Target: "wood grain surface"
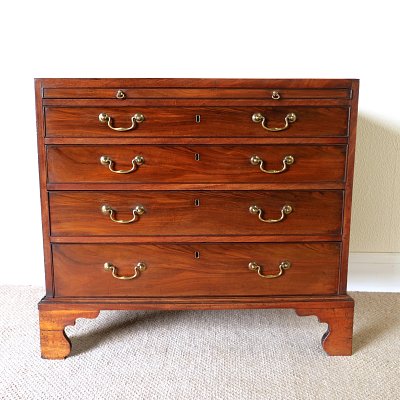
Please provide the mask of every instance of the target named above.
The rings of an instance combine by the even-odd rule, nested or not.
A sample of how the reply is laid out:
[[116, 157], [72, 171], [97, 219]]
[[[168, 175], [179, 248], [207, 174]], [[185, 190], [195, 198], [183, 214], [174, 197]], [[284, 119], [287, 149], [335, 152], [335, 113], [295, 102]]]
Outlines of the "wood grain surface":
[[[264, 146], [260, 145], [228, 145], [222, 146], [196, 145], [188, 146], [158, 145], [149, 146], [143, 145], [107, 145], [99, 146], [77, 145], [65, 145], [61, 146], [47, 146], [48, 172], [48, 183], [201, 183], [241, 183], [245, 184], [258, 183], [309, 183], [344, 182], [346, 150], [345, 145], [327, 146], [283, 145]], [[113, 170], [131, 170], [132, 160], [138, 155], [144, 157], [144, 164], [138, 167], [136, 171], [126, 174], [117, 174], [110, 171], [108, 166], [100, 164], [100, 157], [105, 155], [113, 159]], [[293, 156], [296, 161], [283, 172], [278, 174], [270, 174], [260, 171], [260, 165], [252, 165], [249, 159], [256, 154], [263, 161], [263, 170], [282, 170], [285, 156]]]
[[[56, 236], [113, 236], [178, 235], [279, 235], [293, 234], [302, 235], [312, 234], [317, 235], [328, 234], [335, 235], [341, 232], [343, 191], [153, 191], [71, 191], [67, 192], [57, 191], [49, 193], [50, 205], [50, 216], [52, 223], [51, 235]], [[128, 220], [132, 218], [132, 210], [139, 205], [144, 207], [145, 213], [129, 224], [121, 224], [111, 221], [108, 215], [102, 215], [101, 208], [105, 204], [115, 209], [115, 219]], [[257, 214], [251, 214], [248, 207], [256, 205], [263, 210], [263, 219], [278, 219], [281, 215], [281, 210], [284, 205], [290, 205], [294, 211], [285, 217], [283, 221], [276, 223], [265, 223], [260, 221]]]
[[[286, 295], [295, 293], [299, 295], [328, 295], [337, 293], [339, 267], [340, 243], [242, 244], [210, 244], [194, 243], [190, 244], [69, 244], [53, 245], [55, 292], [56, 297], [74, 296], [103, 297], [116, 296], [211, 296], [238, 295]], [[148, 268], [133, 280], [120, 280], [112, 277], [111, 272], [104, 270], [103, 265], [107, 261], [118, 267], [118, 275], [132, 276], [134, 266], [139, 262], [144, 262]], [[253, 261], [261, 265], [263, 274], [278, 274], [279, 264], [287, 259], [293, 265], [279, 277], [272, 279], [261, 278], [255, 271], [249, 270], [248, 264]]]
[[331, 99], [340, 98], [345, 99], [350, 98], [351, 92], [349, 89], [286, 89], [272, 88], [254, 89], [232, 88], [145, 88], [138, 87], [108, 88], [78, 88], [54, 88], [44, 89], [43, 93], [43, 97], [47, 99], [53, 98], [60, 99], [116, 99], [118, 90], [122, 90], [125, 97], [118, 100], [125, 101], [128, 99], [158, 99], [179, 98], [200, 99], [198, 98], [211, 99], [271, 99], [274, 92], [279, 92], [279, 100], [294, 99]]
[[[46, 137], [102, 137], [106, 136], [117, 137], [236, 137], [296, 137], [347, 136], [349, 109], [345, 107], [307, 107], [301, 106], [279, 107], [177, 107], [49, 107], [45, 107]], [[100, 113], [106, 113], [112, 118], [114, 127], [129, 127], [131, 123], [131, 117], [137, 113], [142, 113], [146, 119], [135, 129], [124, 132], [118, 132], [109, 128], [106, 123], [101, 123], [98, 118]], [[261, 113], [268, 119], [268, 127], [284, 127], [286, 114], [295, 113], [298, 119], [285, 130], [278, 132], [271, 132], [264, 129], [260, 123], [254, 123], [251, 116], [255, 113]], [[200, 123], [196, 123], [196, 115], [200, 115]]]

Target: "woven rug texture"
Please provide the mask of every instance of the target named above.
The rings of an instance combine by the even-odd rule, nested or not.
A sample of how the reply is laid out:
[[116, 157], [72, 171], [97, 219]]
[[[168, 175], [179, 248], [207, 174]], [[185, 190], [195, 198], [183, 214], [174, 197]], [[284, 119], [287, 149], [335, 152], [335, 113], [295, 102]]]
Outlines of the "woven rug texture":
[[354, 355], [350, 357], [328, 357], [320, 345], [320, 340], [326, 329], [326, 324], [319, 324], [316, 317], [297, 317], [293, 310], [175, 311], [152, 311], [148, 312], [102, 311], [96, 320], [79, 319], [74, 327], [67, 327], [66, 331], [73, 344], [71, 356], [65, 360], [51, 361], [40, 359], [37, 303], [43, 295], [43, 288], [24, 286], [0, 286], [0, 399], [8, 400], [27, 399], [108, 399], [229, 400], [281, 400], [317, 399], [337, 400], [400, 399], [400, 294], [380, 293], [351, 293], [356, 302], [354, 334]]

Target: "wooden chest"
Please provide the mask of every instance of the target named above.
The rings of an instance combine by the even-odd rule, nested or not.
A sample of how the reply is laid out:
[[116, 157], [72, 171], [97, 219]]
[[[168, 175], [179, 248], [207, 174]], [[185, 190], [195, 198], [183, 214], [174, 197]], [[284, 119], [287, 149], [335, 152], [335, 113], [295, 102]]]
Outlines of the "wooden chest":
[[68, 357], [71, 345], [63, 329], [80, 317], [95, 318], [101, 310], [292, 308], [300, 315], [315, 315], [330, 326], [322, 340], [325, 351], [331, 355], [351, 355], [354, 301], [346, 293], [352, 185], [357, 114], [358, 80], [168, 79], [35, 79], [40, 177], [46, 280], [46, 295], [39, 304], [42, 358]]

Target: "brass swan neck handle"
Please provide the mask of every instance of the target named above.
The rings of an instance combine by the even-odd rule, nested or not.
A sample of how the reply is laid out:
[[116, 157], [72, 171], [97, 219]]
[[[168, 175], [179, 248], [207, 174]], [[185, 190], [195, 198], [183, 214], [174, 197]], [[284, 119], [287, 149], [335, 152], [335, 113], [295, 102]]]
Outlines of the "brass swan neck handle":
[[263, 210], [256, 205], [250, 206], [248, 211], [252, 214], [258, 214], [258, 217], [260, 221], [267, 223], [275, 223], [280, 222], [285, 219], [286, 215], [292, 213], [293, 209], [291, 206], [286, 204], [281, 209], [281, 214], [280, 218], [276, 219], [266, 219], [262, 218]]
[[111, 206], [107, 205], [103, 205], [101, 208], [101, 212], [105, 215], [109, 215], [110, 218], [113, 222], [121, 224], [127, 224], [132, 223], [138, 220], [138, 216], [144, 214], [145, 210], [143, 206], [139, 205], [135, 207], [132, 211], [133, 217], [129, 220], [119, 220], [115, 218], [115, 211]]
[[283, 127], [268, 127], [266, 124], [267, 120], [265, 116], [260, 113], [254, 113], [252, 116], [252, 121], [255, 123], [261, 123], [262, 127], [266, 130], [272, 132], [276, 132], [286, 130], [289, 126], [289, 124], [291, 124], [295, 122], [297, 118], [295, 113], [288, 113], [284, 119], [285, 123]]
[[272, 279], [280, 277], [283, 273], [283, 272], [291, 267], [291, 262], [286, 260], [280, 263], [278, 267], [279, 269], [278, 273], [265, 275], [261, 272], [261, 266], [255, 262], [254, 261], [249, 263], [248, 266], [249, 270], [254, 271], [256, 271], [260, 277], [268, 279]]
[[101, 123], [107, 123], [108, 127], [114, 131], [123, 132], [131, 130], [136, 129], [136, 128], [140, 122], [141, 124], [145, 119], [144, 115], [140, 113], [138, 113], [134, 114], [131, 118], [131, 126], [126, 128], [122, 127], [115, 127], [112, 125], [113, 121], [112, 117], [110, 116], [106, 113], [100, 113], [98, 118]]
[[133, 158], [131, 162], [132, 163], [132, 167], [128, 170], [116, 170], [112, 167], [114, 167], [114, 160], [112, 160], [109, 156], [103, 155], [100, 158], [100, 163], [105, 166], [108, 166], [109, 170], [114, 173], [119, 174], [127, 174], [132, 172], [138, 169], [138, 166], [142, 165], [144, 162], [144, 157], [138, 155]]
[[122, 276], [118, 275], [117, 267], [111, 263], [110, 262], [106, 262], [105, 264], [104, 262], [104, 270], [107, 271], [111, 271], [112, 275], [115, 279], [124, 280], [131, 280], [136, 278], [140, 276], [140, 272], [141, 272], [145, 271], [147, 267], [145, 263], [141, 262], [138, 262], [136, 266], [134, 268], [134, 274], [129, 276]]
[[265, 173], [270, 174], [278, 174], [283, 172], [287, 170], [289, 165], [292, 165], [295, 161], [293, 156], [292, 155], [288, 155], [283, 158], [282, 163], [283, 164], [282, 168], [278, 170], [273, 170], [275, 169], [269, 170], [263, 168], [265, 161], [258, 156], [257, 155], [253, 155], [250, 159], [250, 163], [253, 165], [259, 165], [260, 170]]

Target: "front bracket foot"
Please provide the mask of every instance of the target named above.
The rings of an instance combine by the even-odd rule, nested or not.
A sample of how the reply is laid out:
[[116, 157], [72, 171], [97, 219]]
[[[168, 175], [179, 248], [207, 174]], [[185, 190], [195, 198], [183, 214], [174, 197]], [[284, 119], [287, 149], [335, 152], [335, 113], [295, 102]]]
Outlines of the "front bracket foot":
[[333, 356], [348, 356], [352, 355], [353, 317], [354, 319], [354, 301], [352, 300], [344, 303], [346, 307], [340, 306], [329, 308], [302, 308], [296, 309], [296, 313], [300, 316], [310, 316], [314, 315], [318, 317], [319, 322], [328, 323], [328, 329], [322, 337], [322, 346], [327, 354]]
[[42, 358], [49, 359], [64, 359], [70, 354], [71, 348], [71, 343], [64, 330], [66, 326], [75, 324], [77, 318], [96, 318], [99, 314], [99, 310], [63, 309], [44, 310], [39, 307], [40, 334], [41, 354]]

